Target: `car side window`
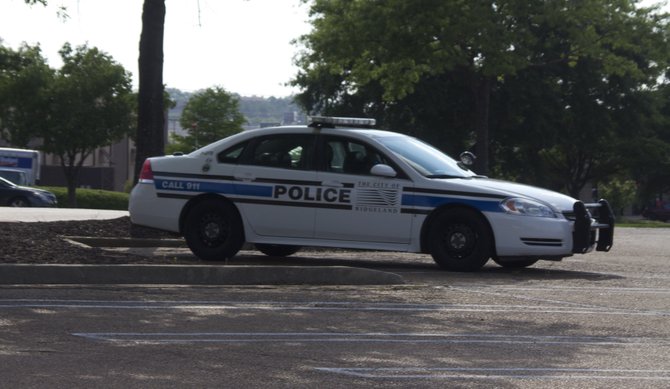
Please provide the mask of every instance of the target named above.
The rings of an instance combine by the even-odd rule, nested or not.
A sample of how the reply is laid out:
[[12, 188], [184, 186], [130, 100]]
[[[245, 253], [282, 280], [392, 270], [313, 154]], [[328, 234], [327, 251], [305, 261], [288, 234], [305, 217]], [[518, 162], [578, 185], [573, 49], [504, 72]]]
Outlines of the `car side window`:
[[253, 145], [248, 157], [246, 159], [246, 164], [261, 166], [302, 170], [310, 169], [312, 164], [311, 160], [313, 153], [314, 136], [307, 134], [281, 134], [258, 139]]
[[322, 155], [322, 166], [324, 166], [326, 171], [349, 174], [368, 175], [373, 166], [380, 163], [389, 164], [388, 160], [380, 153], [373, 148], [358, 141], [345, 138], [333, 137], [327, 137], [324, 146], [325, 149]]
[[231, 147], [219, 153], [217, 157], [218, 162], [221, 163], [235, 164], [239, 163], [242, 155], [248, 143], [244, 142], [244, 143]]

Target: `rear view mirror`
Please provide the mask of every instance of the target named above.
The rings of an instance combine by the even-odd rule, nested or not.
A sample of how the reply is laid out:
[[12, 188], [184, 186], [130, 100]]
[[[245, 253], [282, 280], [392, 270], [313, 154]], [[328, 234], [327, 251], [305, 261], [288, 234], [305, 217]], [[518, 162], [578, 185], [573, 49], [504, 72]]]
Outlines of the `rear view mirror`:
[[393, 178], [391, 177], [396, 177], [397, 173], [396, 172], [392, 167], [385, 164], [376, 164], [371, 168], [370, 172], [372, 175]]
[[477, 158], [474, 154], [468, 151], [464, 151], [466, 152], [462, 152], [459, 156], [460, 160], [464, 165], [468, 166], [472, 166]]

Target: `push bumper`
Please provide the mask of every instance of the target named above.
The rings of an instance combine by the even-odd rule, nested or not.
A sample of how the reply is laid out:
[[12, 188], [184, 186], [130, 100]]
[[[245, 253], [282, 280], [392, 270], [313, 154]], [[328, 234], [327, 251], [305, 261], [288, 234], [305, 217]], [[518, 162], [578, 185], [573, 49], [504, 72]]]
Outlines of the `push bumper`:
[[601, 200], [597, 203], [591, 203], [585, 204], [580, 201], [576, 202], [573, 207], [575, 217], [573, 235], [573, 253], [578, 253], [582, 254], [591, 251], [595, 245], [596, 251], [609, 251], [613, 244], [613, 237], [615, 221], [614, 214], [609, 204], [606, 200]]

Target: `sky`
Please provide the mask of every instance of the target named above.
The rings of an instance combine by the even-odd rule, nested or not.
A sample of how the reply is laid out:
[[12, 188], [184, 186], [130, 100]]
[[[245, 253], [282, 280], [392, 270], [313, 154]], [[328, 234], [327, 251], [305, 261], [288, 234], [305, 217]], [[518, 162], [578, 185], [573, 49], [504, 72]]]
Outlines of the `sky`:
[[[166, 0], [166, 12], [164, 46], [164, 82], [167, 87], [190, 92], [219, 85], [229, 92], [245, 96], [284, 97], [299, 92], [285, 84], [298, 72], [292, 60], [299, 51], [299, 46], [291, 44], [291, 40], [309, 32], [311, 27], [308, 22], [309, 7], [298, 0]], [[0, 37], [4, 46], [16, 49], [24, 42], [33, 45], [39, 44], [51, 67], [58, 68], [62, 65], [58, 51], [66, 41], [74, 47], [85, 44], [95, 47], [108, 54], [132, 74], [134, 89], [138, 88], [138, 72], [137, 67], [143, 0], [48, 0], [47, 8], [40, 5], [29, 6], [22, 0], [0, 0]], [[60, 5], [66, 7], [69, 18], [64, 21], [57, 16]]]

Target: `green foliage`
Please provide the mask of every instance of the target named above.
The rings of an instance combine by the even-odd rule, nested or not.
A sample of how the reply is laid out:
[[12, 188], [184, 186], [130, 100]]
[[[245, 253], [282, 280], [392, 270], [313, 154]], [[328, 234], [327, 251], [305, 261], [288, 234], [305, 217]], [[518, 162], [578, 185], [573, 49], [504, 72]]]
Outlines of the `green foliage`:
[[631, 180], [622, 180], [614, 178], [607, 183], [599, 185], [599, 193], [601, 197], [608, 200], [615, 214], [619, 215], [623, 215], [624, 209], [629, 206], [632, 205], [635, 199], [637, 190], [637, 186], [635, 182]]
[[189, 131], [187, 136], [174, 135], [172, 144], [168, 150], [172, 152], [176, 151], [189, 152], [225, 137], [242, 131], [242, 126], [245, 122], [244, 116], [240, 113], [238, 99], [220, 87], [213, 87], [200, 92], [192, 96], [184, 108], [180, 120], [181, 127]]
[[73, 49], [67, 42], [60, 51], [63, 62], [62, 68], [58, 71], [49, 68], [38, 47], [23, 46], [17, 51], [0, 46], [0, 136], [13, 146], [26, 147], [31, 140], [42, 139], [41, 145], [36, 148], [60, 157], [70, 192], [69, 204], [74, 206], [77, 177], [83, 162], [96, 148], [113, 143], [132, 131], [133, 111], [137, 99], [131, 92], [130, 74], [109, 56], [95, 48], [84, 46]]
[[[127, 193], [101, 190], [87, 189], [79, 188], [76, 193], [77, 199], [77, 207], [81, 208], [94, 209], [123, 210], [127, 210], [129, 194]], [[56, 195], [59, 207], [64, 208], [68, 207], [68, 189], [64, 187], [38, 187], [50, 191]]]
[[[67, 7], [60, 5], [57, 10], [57, 17], [64, 21], [68, 19], [69, 19], [69, 15], [67, 12]], [[46, 7], [48, 5], [48, 1], [46, 0], [24, 0], [25, 4], [32, 6], [32, 5], [39, 4]]]
[[60, 52], [64, 64], [58, 72], [49, 92], [51, 102], [49, 119], [40, 134], [44, 140], [43, 150], [58, 155], [73, 165], [90, 154], [95, 148], [109, 144], [120, 139], [132, 131], [132, 120], [133, 106], [128, 96], [131, 96], [131, 83], [130, 74], [109, 56], [95, 48], [80, 46], [74, 51], [69, 44], [65, 44]]
[[38, 134], [43, 140], [42, 150], [60, 156], [70, 192], [69, 205], [74, 206], [77, 177], [84, 160], [97, 148], [115, 142], [132, 131], [133, 105], [130, 74], [108, 55], [95, 48], [90, 48], [85, 45], [73, 49], [67, 42], [60, 51], [63, 64], [48, 89], [49, 104], [46, 118]]
[[30, 142], [36, 135], [37, 130], [42, 127], [44, 119], [48, 114], [48, 107], [49, 95], [48, 88], [54, 78], [54, 71], [50, 69], [41, 53], [39, 46], [32, 47], [24, 44], [16, 51], [6, 47], [0, 46], [0, 138], [17, 147], [27, 148]]
[[[376, 117], [383, 126], [416, 135], [452, 153], [475, 146], [480, 162], [491, 156], [496, 165], [493, 171], [576, 194], [589, 181], [602, 180], [625, 167], [632, 166], [631, 159], [641, 148], [630, 148], [630, 139], [653, 136], [662, 128], [659, 121], [659, 84], [664, 83], [669, 59], [668, 16], [653, 8], [639, 7], [635, 0], [530, 1], [451, 1], [429, 0], [419, 3], [401, 0], [374, 1], [314, 0], [311, 9], [313, 30], [298, 41], [306, 48], [295, 60], [300, 70], [291, 83], [302, 88], [296, 99], [309, 113], [338, 114], [359, 114]], [[667, 151], [667, 142], [660, 144]]]

